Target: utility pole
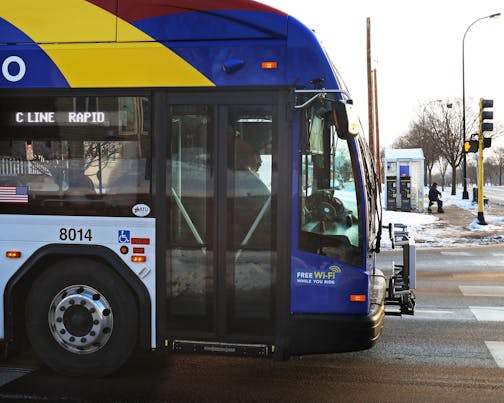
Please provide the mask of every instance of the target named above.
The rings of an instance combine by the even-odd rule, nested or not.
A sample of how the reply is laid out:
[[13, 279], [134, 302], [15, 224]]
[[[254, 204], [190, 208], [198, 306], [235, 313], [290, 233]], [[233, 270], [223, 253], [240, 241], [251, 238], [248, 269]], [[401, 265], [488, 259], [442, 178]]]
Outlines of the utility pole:
[[368, 141], [372, 156], [375, 160], [376, 164], [376, 155], [374, 139], [374, 124], [373, 101], [373, 87], [371, 65], [371, 28], [370, 17], [367, 17], [367, 67], [368, 89], [368, 120], [369, 134], [368, 132], [369, 141]]
[[378, 178], [379, 188], [381, 192], [382, 179], [381, 174], [381, 162], [380, 147], [379, 124], [378, 101], [378, 93], [377, 86], [378, 88], [377, 79], [377, 70], [375, 69], [373, 70], [374, 86], [374, 109], [375, 117], [376, 139], [376, 166]]

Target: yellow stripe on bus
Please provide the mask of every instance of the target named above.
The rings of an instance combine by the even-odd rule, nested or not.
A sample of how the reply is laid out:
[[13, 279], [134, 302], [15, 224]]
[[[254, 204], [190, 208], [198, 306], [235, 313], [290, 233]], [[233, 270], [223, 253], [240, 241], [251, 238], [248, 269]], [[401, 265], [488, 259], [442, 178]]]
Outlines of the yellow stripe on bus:
[[[83, 0], [0, 0], [0, 16], [8, 21], [22, 31], [38, 44], [46, 52], [63, 74], [71, 87], [122, 87], [161, 86], [215, 86], [212, 82], [191, 65], [175, 53], [132, 25], [110, 13]], [[121, 43], [116, 42], [116, 23], [121, 36]], [[132, 39], [137, 42], [126, 42]]]
[[197, 70], [173, 52], [159, 43], [155, 42], [148, 42], [144, 43], [77, 44], [53, 45], [41, 45], [44, 50], [56, 64], [69, 83], [70, 87], [152, 87], [175, 86], [213, 86], [215, 85]]
[[22, 31], [37, 43], [50, 42], [83, 42], [116, 41], [116, 16], [103, 9], [83, 0], [0, 0], [0, 16]]

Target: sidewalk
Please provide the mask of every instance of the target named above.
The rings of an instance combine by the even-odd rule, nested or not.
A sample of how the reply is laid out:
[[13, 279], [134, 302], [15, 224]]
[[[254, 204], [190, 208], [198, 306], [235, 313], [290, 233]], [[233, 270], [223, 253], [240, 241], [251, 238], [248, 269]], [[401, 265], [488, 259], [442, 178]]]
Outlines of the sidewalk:
[[[462, 208], [448, 201], [444, 206], [444, 213], [437, 213], [437, 209], [434, 205], [432, 208], [433, 212], [432, 215], [438, 217], [440, 221], [445, 221], [448, 225], [465, 228], [477, 218], [478, 206], [476, 203], [471, 203], [471, 208], [469, 209]], [[494, 217], [504, 217], [504, 205], [490, 203], [484, 206], [483, 212], [485, 219], [490, 224]]]
[[460, 207], [447, 201], [444, 206], [445, 213], [438, 214], [434, 205], [432, 216], [437, 217], [438, 220], [430, 224], [426, 224], [423, 229], [419, 229], [416, 234], [415, 239], [418, 244], [427, 244], [442, 241], [445, 245], [460, 246], [471, 244], [479, 245], [500, 243], [504, 243], [504, 205], [490, 203], [488, 206], [484, 206], [483, 214], [487, 225], [480, 225], [477, 219], [478, 208], [477, 204], [471, 204], [469, 209]]

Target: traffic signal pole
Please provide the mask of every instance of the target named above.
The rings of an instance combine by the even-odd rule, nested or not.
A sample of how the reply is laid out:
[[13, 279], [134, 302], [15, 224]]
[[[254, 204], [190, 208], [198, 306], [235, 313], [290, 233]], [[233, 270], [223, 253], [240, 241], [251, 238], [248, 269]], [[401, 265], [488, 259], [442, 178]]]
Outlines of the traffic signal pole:
[[478, 200], [478, 212], [477, 214], [479, 225], [487, 225], [484, 218], [484, 172], [483, 149], [491, 146], [491, 137], [484, 137], [484, 133], [493, 131], [493, 111], [488, 110], [488, 108], [493, 108], [493, 100], [481, 98], [479, 102], [479, 131], [471, 136], [470, 140], [465, 140], [463, 144], [463, 151], [464, 157], [468, 153], [478, 152], [478, 192], [477, 196]]
[[478, 221], [480, 225], [487, 225], [487, 224], [484, 218], [484, 174], [483, 151], [483, 133], [480, 129], [478, 136], [478, 211], [477, 215]]
[[493, 131], [493, 124], [491, 121], [493, 118], [493, 111], [486, 110], [489, 108], [493, 108], [493, 100], [480, 98], [479, 105], [479, 121], [478, 146], [478, 214], [477, 212], [478, 220], [480, 225], [487, 225], [484, 218], [484, 197], [483, 193], [484, 185], [484, 165], [483, 160], [484, 138], [484, 132], [489, 132]]

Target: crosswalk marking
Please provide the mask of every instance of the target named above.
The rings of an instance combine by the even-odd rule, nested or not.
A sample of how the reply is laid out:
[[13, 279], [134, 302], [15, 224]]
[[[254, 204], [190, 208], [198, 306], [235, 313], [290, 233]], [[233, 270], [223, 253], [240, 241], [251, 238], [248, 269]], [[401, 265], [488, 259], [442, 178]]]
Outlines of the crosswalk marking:
[[494, 341], [485, 341], [485, 343], [492, 356], [497, 364], [500, 368], [504, 368], [504, 342]]
[[464, 296], [476, 296], [497, 297], [504, 297], [504, 286], [479, 286], [459, 285], [460, 290]]
[[[504, 306], [468, 306], [477, 321], [485, 322], [504, 322]], [[477, 297], [504, 297], [504, 286], [499, 286], [493, 285], [489, 286], [469, 285], [459, 285], [459, 289], [464, 296]], [[499, 368], [504, 368], [504, 342], [500, 341], [484, 341], [491, 355]], [[492, 256], [504, 256], [504, 253], [493, 253]]]
[[[441, 251], [440, 254], [446, 256], [470, 256], [474, 257], [475, 256], [479, 256], [479, 254], [463, 251]], [[488, 254], [494, 257], [502, 257], [504, 256], [504, 252], [492, 252]]]
[[[460, 309], [450, 310], [449, 309], [415, 308], [415, 314], [410, 319], [414, 320], [455, 321], [477, 321], [474, 315], [468, 308], [464, 309]], [[402, 319], [409, 319], [407, 316]]]
[[469, 308], [478, 321], [500, 322], [504, 322], [504, 307], [486, 307], [470, 306]]
[[441, 255], [450, 256], [470, 256], [472, 255], [468, 252], [458, 251], [440, 251]]
[[451, 315], [455, 312], [451, 311], [445, 310], [437, 310], [419, 309], [415, 309], [415, 313], [424, 314], [432, 314], [447, 315]]
[[423, 319], [446, 320], [446, 321], [453, 320], [476, 320], [480, 322], [504, 322], [504, 306], [499, 307], [491, 306], [470, 306], [466, 309], [449, 310], [423, 309], [419, 308], [415, 309], [415, 314], [412, 319]]

